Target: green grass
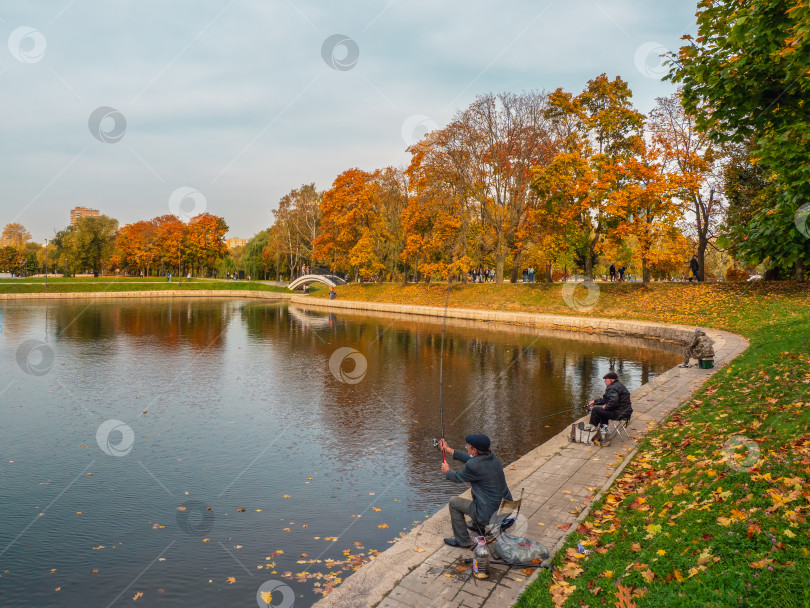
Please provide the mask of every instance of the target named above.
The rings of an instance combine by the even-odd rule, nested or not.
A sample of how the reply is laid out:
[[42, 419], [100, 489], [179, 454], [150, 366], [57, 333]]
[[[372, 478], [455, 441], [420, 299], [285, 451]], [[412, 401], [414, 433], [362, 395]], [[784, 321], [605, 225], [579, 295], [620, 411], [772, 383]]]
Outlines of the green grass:
[[[556, 582], [546, 570], [526, 592], [516, 606], [614, 606], [619, 583], [639, 595], [638, 606], [810, 606], [810, 592], [806, 582], [810, 562], [806, 547], [810, 530], [805, 519], [810, 489], [807, 481], [810, 470], [810, 403], [806, 402], [810, 385], [810, 317], [805, 306], [799, 318], [789, 308], [772, 310], [776, 317], [749, 334], [752, 346], [728, 367], [709, 380], [691, 401], [674, 413], [641, 444], [638, 454], [556, 556], [556, 566], [575, 575]], [[575, 549], [577, 541], [596, 552], [579, 558]], [[552, 600], [572, 587], [577, 587], [564, 604]], [[738, 435], [747, 443], [738, 447], [727, 441]], [[752, 449], [760, 450], [757, 461]]]
[[[717, 373], [691, 399], [647, 436], [632, 461], [555, 556], [556, 579], [545, 569], [519, 600], [518, 608], [564, 606], [810, 606], [808, 509], [810, 500], [810, 289], [804, 283], [706, 284], [601, 284], [597, 307], [589, 313], [575, 312], [564, 303], [560, 285], [457, 285], [451, 290], [450, 306], [650, 320], [725, 329], [745, 335], [752, 345], [730, 365]], [[444, 306], [446, 285], [397, 286], [390, 285], [353, 285], [337, 288], [339, 298]], [[582, 556], [575, 548], [579, 541], [592, 553]], [[618, 594], [628, 597], [619, 603]]]

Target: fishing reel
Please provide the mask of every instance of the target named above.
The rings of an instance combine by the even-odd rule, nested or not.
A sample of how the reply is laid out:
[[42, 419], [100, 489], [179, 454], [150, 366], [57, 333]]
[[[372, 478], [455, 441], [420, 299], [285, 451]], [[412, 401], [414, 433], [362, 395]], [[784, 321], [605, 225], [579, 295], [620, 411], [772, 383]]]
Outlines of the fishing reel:
[[440, 440], [435, 438], [431, 441], [433, 442], [433, 447], [437, 449], [438, 450], [442, 449], [441, 448]]

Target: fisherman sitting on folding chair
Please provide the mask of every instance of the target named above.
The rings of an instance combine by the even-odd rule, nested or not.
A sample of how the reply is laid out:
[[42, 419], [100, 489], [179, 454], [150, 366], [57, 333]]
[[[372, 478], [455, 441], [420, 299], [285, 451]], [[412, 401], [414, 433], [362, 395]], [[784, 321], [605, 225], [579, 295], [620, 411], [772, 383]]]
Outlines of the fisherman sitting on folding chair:
[[[606, 387], [603, 397], [593, 400], [588, 404], [590, 408], [590, 424], [584, 428], [591, 431], [596, 430], [607, 424], [609, 420], [629, 419], [633, 412], [630, 391], [620, 382], [615, 372], [609, 372], [603, 376]], [[597, 437], [594, 441], [600, 441]]]
[[472, 434], [465, 437], [466, 452], [450, 448], [445, 439], [441, 440], [439, 447], [446, 452], [452, 452], [454, 459], [465, 463], [464, 468], [457, 472], [451, 470], [446, 461], [442, 463], [441, 471], [448, 480], [458, 483], [471, 483], [472, 500], [455, 497], [449, 501], [450, 514], [454, 536], [443, 540], [449, 546], [469, 548], [473, 545], [464, 515], [470, 515], [474, 525], [485, 527], [494, 513], [498, 510], [502, 499], [512, 500], [511, 494], [507, 486], [502, 466], [499, 460], [490, 450], [490, 438], [482, 434]]

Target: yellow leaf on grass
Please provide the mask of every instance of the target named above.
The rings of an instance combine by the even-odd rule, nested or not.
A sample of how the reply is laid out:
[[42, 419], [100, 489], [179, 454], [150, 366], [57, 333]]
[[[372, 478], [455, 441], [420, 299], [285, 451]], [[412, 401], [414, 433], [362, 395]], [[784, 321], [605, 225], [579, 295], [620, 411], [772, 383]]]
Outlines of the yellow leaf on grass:
[[662, 556], [666, 554], [666, 551], [662, 549], [659, 549], [656, 553], [658, 554], [656, 555]]
[[717, 521], [720, 525], [725, 526], [729, 526], [731, 522], [732, 524], [732, 519], [725, 517], [721, 516], [717, 518]]
[[673, 573], [675, 578], [681, 584], [684, 580], [683, 573], [675, 569]]
[[795, 538], [796, 536], [790, 529], [786, 529], [784, 532], [784, 534], [790, 538]]
[[660, 532], [662, 528], [661, 525], [657, 524], [650, 524], [644, 529], [652, 536], [654, 536]]
[[633, 543], [631, 546], [631, 551], [633, 552], [637, 552], [641, 550], [641, 547], [639, 543]]
[[642, 577], [649, 583], [650, 583], [654, 580], [655, 575], [653, 571], [649, 569], [647, 569], [641, 573]]
[[603, 577], [608, 579], [613, 577], [614, 572], [610, 570], [606, 570], [600, 575]]

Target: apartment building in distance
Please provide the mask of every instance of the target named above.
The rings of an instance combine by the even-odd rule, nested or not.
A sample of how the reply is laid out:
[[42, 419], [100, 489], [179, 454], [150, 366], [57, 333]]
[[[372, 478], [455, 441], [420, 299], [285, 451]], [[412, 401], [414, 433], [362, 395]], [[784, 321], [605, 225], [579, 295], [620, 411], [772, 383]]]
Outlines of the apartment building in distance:
[[226, 240], [226, 244], [228, 249], [233, 249], [239, 247], [244, 247], [246, 243], [246, 239], [242, 238], [230, 238]]
[[95, 216], [99, 216], [100, 212], [95, 209], [86, 208], [82, 207], [76, 207], [70, 211], [71, 226], [75, 227], [77, 220], [81, 218]]

